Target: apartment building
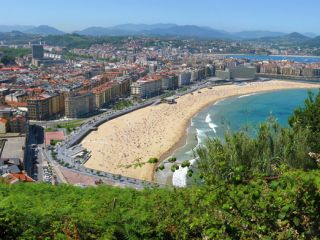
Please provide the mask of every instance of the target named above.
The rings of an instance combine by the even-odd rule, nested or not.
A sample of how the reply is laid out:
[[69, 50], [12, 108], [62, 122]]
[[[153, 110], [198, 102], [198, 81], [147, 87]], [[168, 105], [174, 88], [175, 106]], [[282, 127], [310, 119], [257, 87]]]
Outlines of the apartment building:
[[275, 64], [262, 64], [260, 67], [260, 73], [267, 74], [279, 74], [280, 72], [280, 71], [279, 67]]
[[27, 100], [28, 116], [30, 120], [35, 120], [40, 121], [52, 119], [52, 118], [62, 116], [64, 113], [64, 94], [62, 93], [41, 93], [41, 94], [33, 96]]
[[80, 93], [76, 95], [72, 96], [68, 96], [65, 100], [65, 116], [69, 118], [77, 118], [88, 114], [92, 112], [96, 109], [95, 96], [93, 93], [88, 92], [86, 93]]
[[0, 110], [0, 117], [2, 126], [1, 127], [1, 133], [5, 133], [9, 132], [14, 133], [25, 133], [27, 130], [27, 120], [26, 113], [16, 109], [8, 107], [2, 107]]
[[254, 79], [256, 75], [257, 72], [256, 67], [252, 66], [237, 66], [239, 67], [230, 68], [230, 78], [235, 80], [250, 79]]
[[178, 87], [181, 87], [185, 85], [189, 85], [191, 82], [191, 72], [188, 70], [183, 70], [183, 71], [179, 73], [178, 78]]
[[50, 116], [49, 111], [49, 97], [40, 95], [37, 95], [27, 100], [28, 118], [31, 120], [41, 121], [48, 120]]
[[231, 76], [229, 69], [224, 69], [226, 70], [216, 70], [215, 73], [217, 78], [223, 80], [230, 80]]
[[162, 77], [158, 75], [151, 75], [153, 76], [149, 76], [142, 78], [135, 82], [131, 84], [131, 94], [133, 97], [140, 98], [149, 98], [160, 94], [161, 93], [162, 83]]
[[5, 102], [9, 103], [10, 102], [25, 102], [27, 100], [28, 96], [26, 92], [24, 91], [16, 91], [6, 95], [5, 98]]
[[161, 76], [161, 89], [162, 91], [167, 90], [173, 90], [177, 88], [178, 86], [178, 77], [175, 75], [171, 73], [162, 73]]

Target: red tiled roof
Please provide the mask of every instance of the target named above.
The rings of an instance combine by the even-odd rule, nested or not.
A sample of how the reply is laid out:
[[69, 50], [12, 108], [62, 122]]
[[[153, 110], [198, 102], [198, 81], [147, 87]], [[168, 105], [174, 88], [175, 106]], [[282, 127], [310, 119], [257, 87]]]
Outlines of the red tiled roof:
[[28, 105], [28, 103], [26, 102], [6, 102], [7, 104], [8, 105], [12, 107], [27, 107]]
[[11, 67], [9, 68], [0, 68], [0, 71], [12, 71], [19, 70], [22, 68], [16, 67]]
[[8, 121], [8, 120], [4, 118], [0, 118], [0, 123], [2, 123], [6, 124]]
[[21, 182], [35, 182], [34, 180], [23, 172], [19, 172], [21, 173], [10, 173], [6, 174], [5, 178], [11, 183], [14, 184], [12, 183]]

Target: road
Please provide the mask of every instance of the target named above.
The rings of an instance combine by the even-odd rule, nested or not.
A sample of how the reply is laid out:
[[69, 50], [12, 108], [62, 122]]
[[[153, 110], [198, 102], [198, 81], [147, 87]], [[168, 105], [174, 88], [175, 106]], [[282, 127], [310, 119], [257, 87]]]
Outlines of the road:
[[52, 166], [56, 177], [57, 182], [60, 183], [67, 183], [67, 181], [61, 172], [59, 168], [59, 166], [56, 162], [52, 160], [52, 158], [45, 149], [46, 148], [41, 148], [40, 150], [41, 154], [46, 161]]
[[24, 167], [28, 175], [35, 179], [39, 179], [39, 171], [41, 176], [42, 169], [41, 171], [41, 164], [37, 164], [37, 156], [38, 154], [37, 149], [37, 145], [42, 143], [43, 141], [43, 130], [41, 127], [33, 125], [29, 125], [29, 126], [26, 143], [26, 152], [24, 164]]

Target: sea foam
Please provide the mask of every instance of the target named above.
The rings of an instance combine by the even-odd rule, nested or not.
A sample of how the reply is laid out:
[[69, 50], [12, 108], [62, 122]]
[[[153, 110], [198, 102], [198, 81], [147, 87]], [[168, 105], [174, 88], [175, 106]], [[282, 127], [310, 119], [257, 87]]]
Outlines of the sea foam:
[[242, 98], [252, 96], [258, 94], [256, 93], [252, 93], [250, 94], [242, 95], [237, 98]]
[[213, 130], [214, 133], [216, 133], [216, 129], [218, 126], [212, 122], [212, 119], [210, 114], [207, 114], [206, 119], [205, 117], [205, 122], [208, 123], [209, 128]]
[[205, 122], [208, 123], [212, 122], [211, 115], [209, 114], [208, 113], [205, 119]]
[[210, 123], [208, 124], [211, 129], [212, 129], [214, 133], [216, 133], [216, 129], [218, 126], [217, 125], [213, 123]]

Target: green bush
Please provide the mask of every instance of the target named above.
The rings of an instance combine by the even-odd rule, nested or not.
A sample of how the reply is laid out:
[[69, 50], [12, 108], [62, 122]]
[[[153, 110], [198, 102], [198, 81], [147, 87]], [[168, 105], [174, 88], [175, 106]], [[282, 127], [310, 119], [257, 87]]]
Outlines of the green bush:
[[148, 162], [149, 163], [154, 164], [158, 162], [159, 161], [158, 158], [153, 157], [149, 159]]
[[175, 157], [170, 157], [168, 160], [168, 162], [172, 163], [176, 162], [177, 158]]
[[157, 168], [162, 171], [162, 170], [166, 169], [165, 168], [164, 164], [162, 164]]
[[18, 184], [14, 185], [0, 184], [0, 239], [317, 239], [320, 234], [320, 217], [319, 212], [320, 190], [320, 171], [314, 171], [306, 172], [299, 170], [285, 173], [283, 177], [271, 181], [258, 178], [245, 184], [235, 185], [222, 182], [214, 186], [208, 185], [183, 189], [147, 189], [138, 191], [133, 189], [126, 189], [103, 186], [83, 188], [64, 185], [54, 186], [43, 184]]
[[186, 167], [190, 167], [190, 162], [191, 161], [187, 160], [183, 162], [182, 161], [181, 166], [182, 168]]
[[177, 164], [173, 164], [171, 167], [171, 171], [174, 172], [179, 169], [179, 165]]

